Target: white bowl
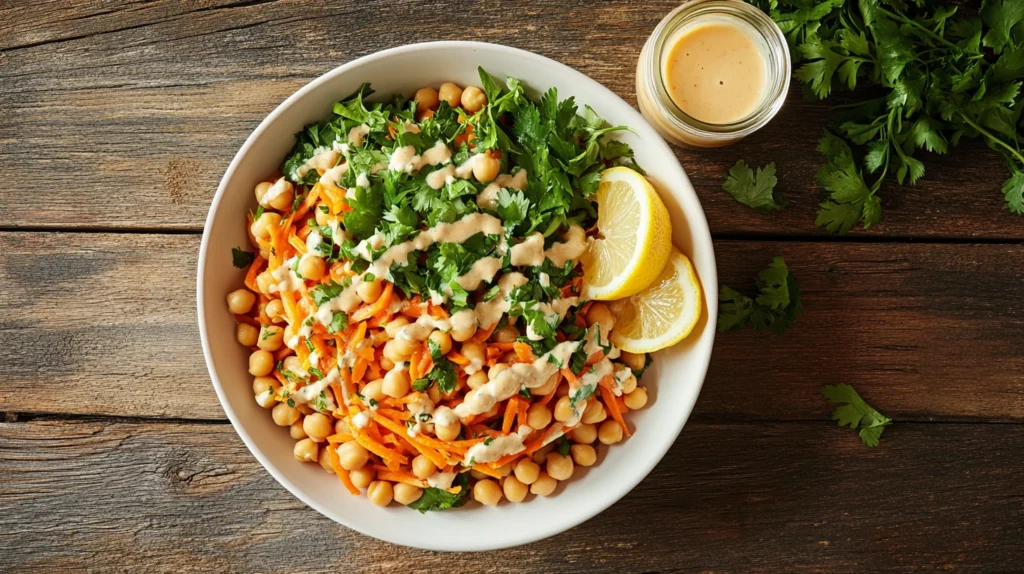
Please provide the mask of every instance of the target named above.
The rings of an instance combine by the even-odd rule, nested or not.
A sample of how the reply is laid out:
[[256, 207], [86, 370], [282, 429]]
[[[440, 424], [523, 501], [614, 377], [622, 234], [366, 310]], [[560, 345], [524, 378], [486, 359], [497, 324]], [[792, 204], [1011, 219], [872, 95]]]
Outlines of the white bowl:
[[574, 95], [580, 107], [587, 103], [612, 125], [629, 125], [635, 132], [619, 136], [634, 148], [638, 163], [646, 170], [672, 214], [675, 245], [692, 258], [705, 290], [705, 309], [717, 309], [717, 280], [715, 259], [706, 219], [693, 188], [670, 148], [638, 112], [608, 89], [571, 68], [547, 58], [511, 47], [473, 42], [435, 42], [398, 47], [363, 57], [323, 74], [288, 98], [256, 128], [231, 162], [214, 197], [206, 223], [199, 255], [197, 289], [199, 326], [206, 363], [221, 404], [244, 443], [276, 480], [301, 500], [329, 518], [365, 534], [397, 544], [442, 551], [480, 551], [520, 545], [562, 532], [596, 515], [623, 497], [653, 469], [676, 439], [694, 406], [709, 364], [716, 319], [705, 311], [697, 330], [684, 342], [655, 356], [655, 363], [642, 379], [652, 397], [647, 408], [627, 415], [635, 430], [633, 437], [602, 452], [598, 464], [577, 474], [551, 497], [534, 497], [521, 504], [504, 503], [493, 508], [471, 503], [460, 509], [423, 515], [395, 504], [385, 509], [372, 505], [365, 496], [350, 496], [338, 480], [316, 464], [297, 463], [292, 454], [293, 441], [254, 400], [245, 350], [235, 342], [235, 322], [225, 305], [225, 294], [241, 286], [244, 272], [231, 267], [231, 247], [247, 245], [243, 215], [255, 206], [253, 186], [278, 167], [303, 125], [329, 117], [334, 102], [370, 81], [380, 97], [399, 92], [410, 95], [419, 87], [450, 81], [463, 85], [479, 85], [477, 65], [499, 78], [510, 76], [521, 79], [534, 96], [555, 85], [561, 98]]

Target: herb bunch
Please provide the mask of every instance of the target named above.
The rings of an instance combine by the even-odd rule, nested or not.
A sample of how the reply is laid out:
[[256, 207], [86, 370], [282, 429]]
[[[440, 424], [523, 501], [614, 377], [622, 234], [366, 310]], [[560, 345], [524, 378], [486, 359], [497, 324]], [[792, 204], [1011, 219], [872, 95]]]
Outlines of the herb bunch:
[[[1024, 76], [1024, 3], [1019, 0], [983, 0], [977, 15], [965, 15], [962, 7], [923, 0], [749, 0], [772, 16], [786, 35], [797, 67], [794, 71], [809, 97], [824, 99], [841, 90], [884, 88], [885, 94], [841, 109], [835, 124], [839, 137], [827, 132], [818, 146], [827, 159], [816, 178], [828, 193], [819, 210], [816, 224], [842, 234], [859, 224], [867, 229], [879, 222], [882, 213], [878, 192], [885, 178], [894, 176], [899, 184], [915, 184], [927, 171], [917, 151], [945, 154], [964, 139], [980, 138], [1005, 157], [1010, 173], [1001, 188], [1007, 210], [1024, 216], [1024, 165], [1021, 81]], [[864, 153], [859, 167], [847, 141]]]

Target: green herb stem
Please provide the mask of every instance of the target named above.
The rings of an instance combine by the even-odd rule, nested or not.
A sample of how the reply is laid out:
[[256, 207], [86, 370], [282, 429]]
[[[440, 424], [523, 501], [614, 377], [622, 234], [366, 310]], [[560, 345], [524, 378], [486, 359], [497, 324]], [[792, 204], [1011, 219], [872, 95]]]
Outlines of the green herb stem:
[[890, 11], [878, 5], [877, 10], [882, 13], [893, 19], [901, 21], [914, 27], [921, 31], [930, 38], [939, 42], [951, 48], [962, 50], [960, 47], [918, 23], [899, 14]]
[[1014, 148], [987, 130], [970, 119], [962, 112], [957, 112], [963, 121], [979, 132], [1011, 153], [1024, 168], [1024, 156]]

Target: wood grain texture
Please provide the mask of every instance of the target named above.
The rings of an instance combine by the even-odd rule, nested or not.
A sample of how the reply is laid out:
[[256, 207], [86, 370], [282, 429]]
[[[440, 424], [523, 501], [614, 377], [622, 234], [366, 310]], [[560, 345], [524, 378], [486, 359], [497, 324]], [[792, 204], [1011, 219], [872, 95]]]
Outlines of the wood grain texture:
[[[708, 377], [695, 416], [705, 420], [819, 420], [829, 412], [818, 391], [821, 384], [851, 382], [885, 413], [900, 420], [1024, 421], [1024, 302], [1020, 298], [1020, 263], [1024, 258], [1024, 245], [941, 245], [720, 241], [716, 244], [721, 282], [750, 293], [753, 277], [775, 254], [784, 256], [802, 287], [806, 311], [783, 337], [743, 330], [718, 336]], [[195, 263], [199, 237], [187, 235], [0, 233], [0, 300], [12, 303], [0, 322], [0, 373], [0, 411], [223, 419], [203, 364], [194, 308]]]
[[[0, 8], [0, 148], [0, 168], [9, 183], [0, 187], [0, 208], [7, 214], [2, 228], [200, 229], [218, 180], [240, 144], [270, 110], [300, 86], [337, 65], [378, 50], [407, 43], [443, 39], [467, 39], [502, 43], [541, 53], [581, 70], [633, 103], [635, 58], [652, 28], [679, 0], [622, 3], [544, 0], [525, 4], [509, 2], [367, 2], [326, 5], [308, 0], [267, 2], [175, 2], [123, 3], [95, 0], [88, 2], [19, 2]], [[812, 177], [821, 160], [813, 148], [830, 115], [826, 105], [802, 100], [796, 84], [788, 104], [770, 127], [733, 147], [712, 151], [676, 150], [702, 200], [713, 231], [719, 235], [756, 234], [815, 235], [823, 232], [812, 224], [820, 194]], [[1024, 220], [1003, 211], [999, 187], [1007, 169], [999, 156], [975, 142], [947, 157], [927, 156], [928, 176], [916, 187], [887, 186], [882, 192], [885, 219], [869, 236], [1024, 238]], [[725, 171], [741, 157], [753, 165], [777, 161], [781, 188], [792, 203], [785, 212], [767, 217], [741, 207], [720, 188]], [[46, 193], [38, 193], [41, 172], [46, 174]], [[416, 21], [416, 26], [388, 26], [381, 23]]]
[[0, 569], [11, 572], [63, 570], [177, 572], [185, 569], [224, 572], [410, 572], [654, 572], [806, 572], [1017, 571], [1024, 547], [1019, 534], [1024, 527], [1024, 484], [1018, 479], [1024, 467], [1024, 426], [903, 424], [890, 428], [878, 449], [862, 447], [853, 432], [825, 423], [688, 425], [660, 466], [626, 498], [597, 517], [561, 535], [520, 548], [483, 554], [430, 553], [381, 543], [328, 521], [284, 491], [253, 459], [228, 425], [37, 420], [0, 424], [0, 562]]

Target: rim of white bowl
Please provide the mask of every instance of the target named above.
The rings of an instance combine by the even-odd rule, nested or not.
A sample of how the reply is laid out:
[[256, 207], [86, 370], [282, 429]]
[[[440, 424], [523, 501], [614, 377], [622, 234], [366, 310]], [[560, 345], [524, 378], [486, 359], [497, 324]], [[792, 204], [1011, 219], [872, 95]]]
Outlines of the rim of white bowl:
[[[568, 76], [621, 103], [633, 116], [629, 125], [646, 125], [653, 133], [653, 128], [639, 112], [607, 87], [579, 71], [554, 59], [521, 49], [500, 44], [471, 41], [432, 41], [393, 47], [360, 57], [334, 68], [304, 85], [275, 108], [251, 133], [233, 158], [219, 183], [206, 219], [197, 261], [197, 315], [204, 359], [219, 401], [234, 429], [250, 452], [279, 484], [304, 503], [326, 517], [362, 534], [391, 543], [433, 551], [489, 551], [519, 546], [557, 535], [587, 521], [622, 499], [646, 477], [662, 459], [677, 439], [689, 417], [700, 394], [709, 367], [717, 318], [715, 313], [708, 313], [704, 329], [710, 329], [712, 339], [708, 344], [707, 361], [702, 361], [696, 390], [680, 410], [679, 424], [658, 443], [638, 473], [634, 471], [629, 479], [610, 487], [610, 495], [585, 511], [559, 520], [551, 521], [529, 532], [513, 531], [499, 541], [468, 544], [456, 542], [452, 544], [428, 545], [387, 532], [372, 531], [345, 519], [319, 504], [288, 479], [263, 455], [230, 406], [218, 376], [214, 369], [207, 331], [207, 321], [204, 312], [204, 266], [214, 214], [238, 165], [262, 132], [286, 110], [320, 85], [356, 67], [398, 54], [423, 49], [466, 48], [510, 53], [522, 58], [561, 68]], [[716, 260], [704, 211], [682, 166], [676, 161], [675, 166], [697, 200], [697, 211], [687, 213], [687, 221], [694, 235], [707, 236], [709, 250], [700, 257], [710, 259], [711, 269], [716, 269]], [[709, 309], [717, 307], [717, 273], [712, 277], [703, 277], [705, 302]], [[674, 156], [666, 142], [660, 136], [647, 144], [664, 147]]]

